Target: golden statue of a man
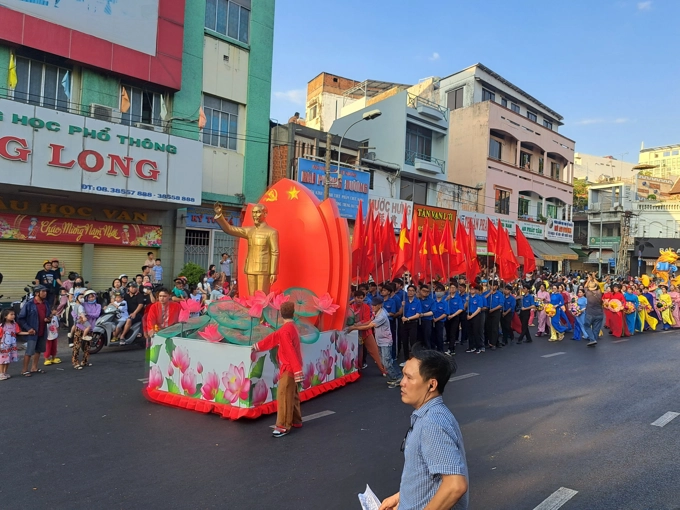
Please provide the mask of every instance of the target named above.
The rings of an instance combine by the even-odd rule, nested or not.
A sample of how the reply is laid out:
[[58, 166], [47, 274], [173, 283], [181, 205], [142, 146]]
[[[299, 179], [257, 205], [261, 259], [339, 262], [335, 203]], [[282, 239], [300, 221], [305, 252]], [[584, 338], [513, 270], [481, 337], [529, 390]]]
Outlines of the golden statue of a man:
[[255, 204], [252, 209], [252, 217], [255, 225], [251, 227], [235, 227], [229, 224], [222, 215], [222, 205], [217, 202], [214, 206], [215, 214], [214, 218], [225, 233], [246, 239], [248, 243], [248, 251], [245, 263], [244, 272], [247, 277], [249, 294], [253, 295], [257, 289], [269, 294], [270, 285], [276, 281], [278, 273], [279, 250], [278, 237], [278, 231], [268, 225], [265, 221], [268, 209], [262, 204]]

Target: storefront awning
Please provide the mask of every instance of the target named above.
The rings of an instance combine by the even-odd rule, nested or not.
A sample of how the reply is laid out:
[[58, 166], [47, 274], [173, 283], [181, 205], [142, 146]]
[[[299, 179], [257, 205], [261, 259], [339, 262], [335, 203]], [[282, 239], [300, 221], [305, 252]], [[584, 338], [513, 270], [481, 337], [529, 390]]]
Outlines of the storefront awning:
[[559, 243], [554, 243], [554, 242], [529, 239], [529, 242], [536, 256], [546, 261], [578, 260], [578, 255], [566, 245]]
[[579, 257], [579, 259], [587, 259], [589, 255], [587, 254], [589, 253], [577, 248], [571, 248]]
[[[589, 254], [588, 259], [584, 262], [591, 264], [598, 264], [600, 259], [599, 254], [599, 250], [594, 250]], [[607, 264], [610, 258], [615, 258], [613, 250], [608, 250], [602, 249], [602, 263]]]

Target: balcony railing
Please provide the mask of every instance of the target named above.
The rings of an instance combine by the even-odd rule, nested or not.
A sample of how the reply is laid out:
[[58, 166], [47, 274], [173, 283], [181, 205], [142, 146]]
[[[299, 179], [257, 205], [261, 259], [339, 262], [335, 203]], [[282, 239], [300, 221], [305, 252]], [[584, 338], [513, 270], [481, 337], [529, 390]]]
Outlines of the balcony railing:
[[416, 95], [408, 93], [407, 96], [407, 106], [411, 108], [415, 109], [422, 113], [427, 114], [426, 112], [421, 112], [422, 107], [428, 108], [436, 111], [440, 115], [442, 116], [444, 120], [448, 120], [448, 116], [449, 112], [448, 108], [442, 106], [432, 101], [428, 100]]
[[513, 162], [506, 161], [498, 158], [489, 154], [488, 159], [495, 161], [514, 168], [520, 170], [522, 170], [533, 175], [537, 175], [556, 182], [570, 186], [574, 185], [562, 179], [557, 179], [553, 177], [548, 173], [541, 171], [529, 168], [525, 165], [517, 165]]
[[405, 164], [407, 164], [416, 167], [418, 162], [425, 162], [438, 167], [440, 172], [443, 173], [445, 172], [445, 161], [433, 157], [429, 155], [423, 154], [418, 153], [414, 151], [408, 151], [408, 149], [405, 153]]

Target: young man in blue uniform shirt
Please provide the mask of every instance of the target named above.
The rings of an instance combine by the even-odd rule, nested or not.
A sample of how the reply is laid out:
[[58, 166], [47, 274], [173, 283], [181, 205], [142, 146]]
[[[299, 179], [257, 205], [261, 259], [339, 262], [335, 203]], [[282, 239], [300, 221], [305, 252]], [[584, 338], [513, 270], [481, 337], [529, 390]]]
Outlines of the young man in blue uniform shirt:
[[522, 326], [522, 332], [517, 340], [517, 344], [521, 344], [523, 340], [527, 343], [531, 343], [532, 339], [529, 330], [529, 322], [531, 310], [535, 308], [535, 299], [530, 286], [528, 285], [522, 288], [521, 308], [519, 316]]
[[449, 295], [447, 299], [448, 305], [448, 316], [446, 324], [447, 336], [449, 343], [449, 348], [446, 354], [451, 355], [455, 354], [455, 345], [459, 338], [461, 319], [464, 313], [464, 302], [458, 290], [457, 283], [452, 283], [449, 288]]
[[476, 285], [470, 285], [469, 298], [467, 304], [467, 316], [469, 331], [469, 337], [470, 347], [474, 346], [474, 351], [469, 350], [466, 352], [474, 352], [478, 354], [485, 351], [482, 335], [482, 312], [485, 305], [485, 299], [480, 295], [481, 287]]
[[410, 349], [418, 340], [417, 336], [418, 320], [421, 316], [422, 311], [421, 302], [416, 296], [416, 287], [413, 285], [408, 285], [407, 296], [405, 300], [402, 304], [402, 321], [404, 328], [403, 346], [405, 362], [410, 358]]
[[393, 339], [391, 349], [392, 359], [396, 361], [398, 352], [397, 343], [397, 317], [401, 309], [401, 301], [399, 301], [394, 292], [395, 288], [392, 283], [387, 282], [382, 286], [381, 296], [383, 299], [383, 307], [388, 314], [390, 329]]
[[488, 299], [488, 304], [489, 308], [486, 323], [486, 329], [485, 334], [487, 345], [491, 350], [495, 350], [498, 345], [499, 330], [504, 300], [503, 294], [498, 290], [499, 284], [498, 280], [491, 281], [491, 290]]
[[431, 340], [433, 329], [433, 315], [432, 308], [434, 304], [434, 300], [430, 294], [430, 289], [428, 285], [421, 285], [420, 289], [421, 315], [420, 325], [418, 329], [418, 338], [420, 342], [425, 349], [431, 349]]
[[446, 294], [444, 286], [440, 284], [435, 284], [435, 298], [434, 303], [431, 309], [433, 313], [433, 337], [432, 348], [440, 352], [444, 352], [444, 336], [445, 326], [448, 316], [448, 302], [445, 298]]
[[504, 289], [504, 295], [501, 324], [503, 335], [502, 341], [503, 345], [506, 345], [514, 340], [514, 334], [512, 328], [512, 319], [514, 315], [516, 306], [516, 298], [512, 293], [513, 289], [511, 285], [506, 285]]

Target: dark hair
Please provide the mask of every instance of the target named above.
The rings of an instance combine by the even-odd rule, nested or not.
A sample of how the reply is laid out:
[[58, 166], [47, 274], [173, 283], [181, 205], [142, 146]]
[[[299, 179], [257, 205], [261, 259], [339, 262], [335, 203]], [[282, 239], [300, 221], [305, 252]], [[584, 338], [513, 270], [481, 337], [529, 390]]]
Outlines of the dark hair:
[[295, 304], [289, 301], [281, 304], [280, 311], [281, 317], [284, 319], [293, 319], [295, 311]]
[[429, 292], [430, 288], [429, 285], [425, 284], [421, 284], [420, 286], [420, 290], [428, 290]]
[[384, 284], [383, 285], [383, 289], [384, 289], [391, 293], [395, 291], [395, 285], [391, 283], [387, 282]]
[[157, 263], [158, 262], [161, 262], [161, 259], [160, 258], [156, 258]]
[[369, 288], [373, 286], [376, 286], [377, 288], [377, 283], [374, 281], [370, 282], [369, 281], [368, 286]]
[[153, 252], [149, 251], [151, 252], [147, 252], [147, 257], [149, 255], [153, 255]]
[[197, 286], [194, 284], [193, 284], [189, 286], [189, 290], [191, 294], [192, 293], [197, 289]]
[[404, 283], [402, 279], [401, 278], [397, 278], [393, 280], [394, 285], [395, 284], [399, 284], [403, 286]]
[[413, 288], [415, 292], [417, 290], [415, 285], [411, 284], [409, 286], [408, 284], [407, 290], [411, 290], [409, 289]]
[[368, 290], [368, 284], [366, 283], [362, 283], [358, 285], [358, 289], [361, 290]]
[[[4, 324], [9, 314], [10, 313], [14, 313], [14, 309], [12, 308], [6, 308], [5, 310], [4, 308], [0, 314], [0, 324]], [[15, 317], [15, 322], [16, 320], [16, 315]]]
[[172, 295], [170, 291], [165, 287], [161, 287], [161, 288], [157, 290], [157, 295], [161, 295], [159, 294], [164, 292], [170, 296]]
[[135, 276], [135, 280], [137, 277], [142, 277], [142, 279], [144, 275], [142, 274], [136, 274]]
[[227, 255], [228, 257], [228, 253], [224, 252], [225, 253], [221, 253], [221, 256], [223, 256]]
[[146, 270], [148, 266], [141, 266], [141, 270], [144, 271]]
[[435, 291], [438, 292], [445, 291], [445, 286], [440, 283], [436, 283], [435, 286]]
[[363, 290], [358, 290], [353, 293], [354, 297], [365, 297], [366, 294], [365, 293]]
[[453, 360], [442, 353], [432, 350], [417, 350], [412, 353], [412, 357], [416, 359], [420, 362], [419, 367], [419, 374], [425, 382], [434, 378], [437, 382], [437, 390], [441, 396], [444, 392], [445, 387], [452, 374], [456, 372], [456, 366]]

